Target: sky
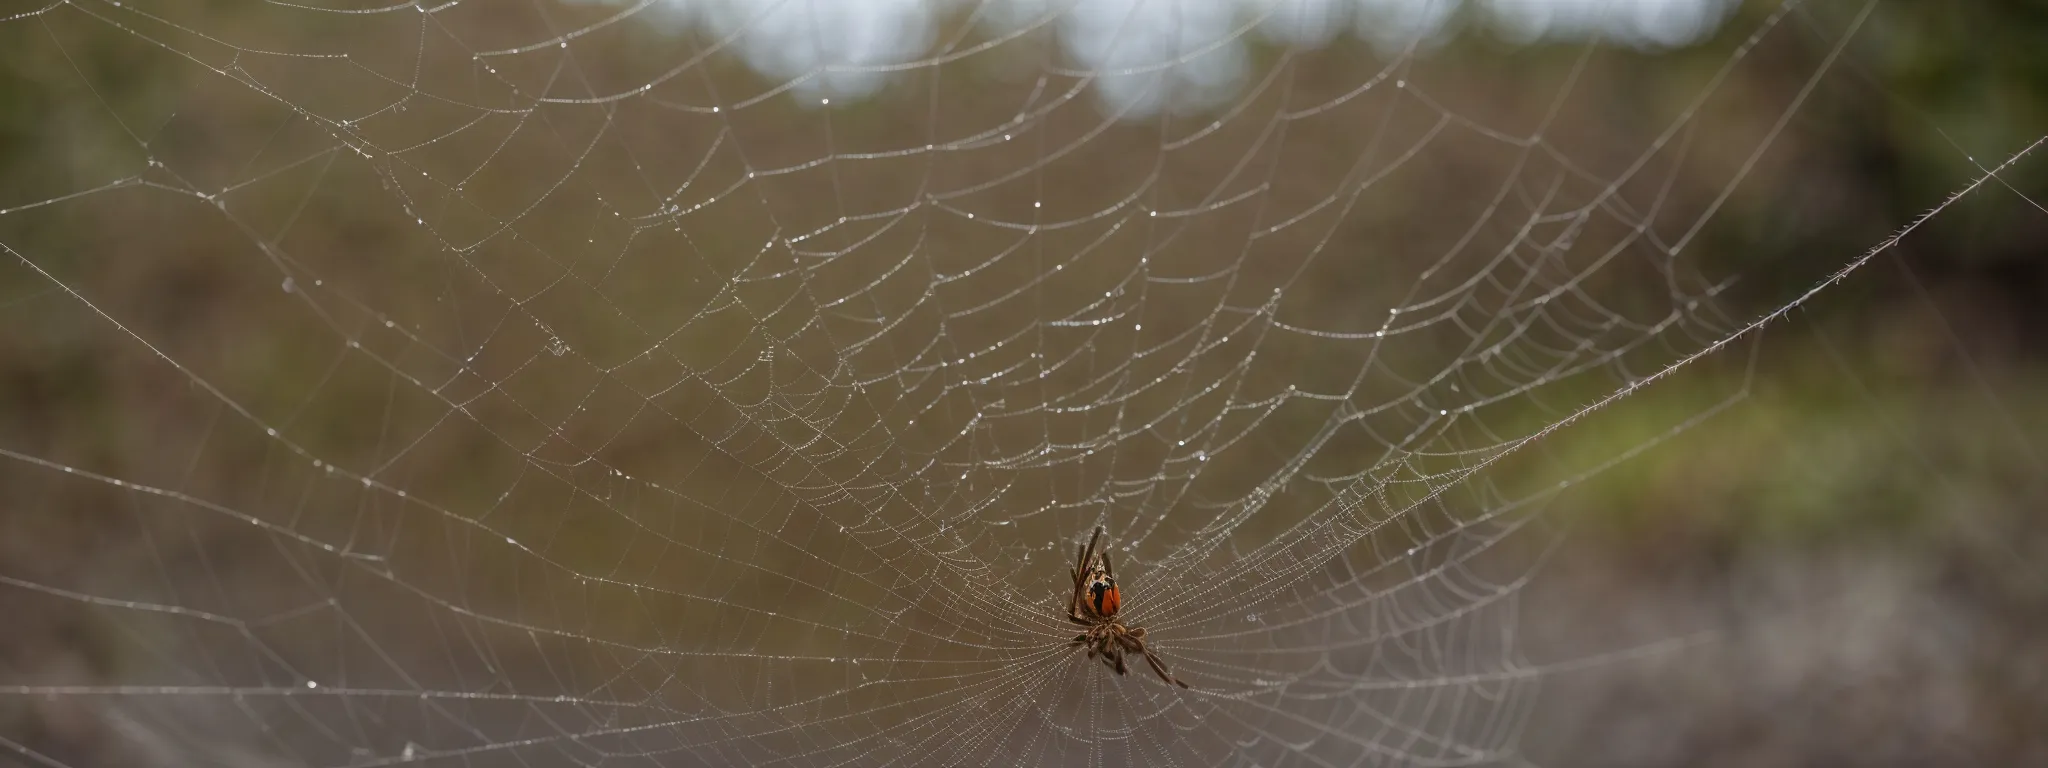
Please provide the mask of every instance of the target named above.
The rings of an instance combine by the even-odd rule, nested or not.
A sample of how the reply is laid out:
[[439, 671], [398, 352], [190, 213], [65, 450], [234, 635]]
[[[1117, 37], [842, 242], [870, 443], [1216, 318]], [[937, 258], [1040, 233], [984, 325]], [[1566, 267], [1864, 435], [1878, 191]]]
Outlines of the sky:
[[574, 0], [587, 3], [648, 5], [631, 18], [681, 31], [696, 27], [719, 39], [733, 38], [735, 49], [752, 67], [773, 78], [799, 80], [792, 91], [800, 99], [856, 98], [880, 88], [892, 74], [889, 67], [931, 56], [940, 15], [973, 11], [991, 36], [1049, 29], [1075, 67], [1098, 72], [1094, 92], [1108, 112], [1136, 119], [1165, 109], [1196, 110], [1229, 101], [1249, 75], [1248, 46], [1257, 38], [1300, 46], [1321, 46], [1347, 34], [1392, 53], [1444, 39], [1454, 18], [1478, 19], [1492, 33], [1516, 42], [1600, 39], [1619, 45], [1658, 49], [1682, 46], [1710, 34], [1723, 19], [1734, 0]]

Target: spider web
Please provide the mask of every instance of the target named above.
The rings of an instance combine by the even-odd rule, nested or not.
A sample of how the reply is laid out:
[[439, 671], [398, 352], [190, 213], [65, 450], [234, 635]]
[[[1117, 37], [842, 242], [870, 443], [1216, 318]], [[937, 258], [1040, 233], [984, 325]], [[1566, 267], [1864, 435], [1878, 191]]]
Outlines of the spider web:
[[[73, 650], [0, 686], [46, 732], [0, 736], [31, 764], [433, 765], [1429, 765], [1511, 763], [1540, 680], [1555, 670], [1667, 648], [1594, 649], [1572, 660], [1529, 660], [1518, 643], [1519, 597], [1569, 522], [1546, 508], [1559, 491], [1665, 438], [1583, 453], [1550, 449], [1560, 429], [1684, 364], [1748, 364], [1729, 344], [1813, 294], [1775, 296], [1762, 317], [1724, 299], [1741, 274], [1707, 274], [1692, 252], [1764, 241], [1711, 226], [1772, 163], [1874, 5], [1748, 9], [1654, 4], [999, 2], [262, 5], [73, 1], [0, 14], [15, 77], [47, 91], [66, 140], [0, 207], [9, 353], [98, 365], [102, 427], [11, 422], [0, 437], [10, 495], [89, 524], [69, 565], [0, 571], [8, 604], [69, 622]], [[1097, 524], [1109, 528], [1130, 621], [1194, 692], [1083, 663], [1061, 614], [1074, 544]], [[1465, 15], [1535, 42], [1512, 77], [1456, 46]], [[1659, 102], [1631, 116], [1603, 112], [1625, 69], [1647, 61], [1683, 75], [1636, 86]], [[1783, 94], [1731, 89], [1762, 66], [1800, 72]], [[1672, 435], [1745, 396], [1741, 386], [1667, 424]], [[112, 736], [89, 750], [61, 738], [66, 723], [92, 721]], [[1814, 277], [1846, 275], [1869, 254], [1820, 254]]]

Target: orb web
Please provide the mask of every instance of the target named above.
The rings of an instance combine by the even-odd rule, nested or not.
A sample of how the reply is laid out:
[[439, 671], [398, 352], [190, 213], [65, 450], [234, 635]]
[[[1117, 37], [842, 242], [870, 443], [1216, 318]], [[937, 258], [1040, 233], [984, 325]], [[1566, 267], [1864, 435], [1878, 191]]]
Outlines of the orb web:
[[[1873, 6], [1814, 15], [1794, 4], [1749, 14], [1703, 2], [1672, 26], [1639, 9], [1494, 19], [1533, 48], [1466, 56], [1452, 3], [581, 3], [216, 7], [79, 1], [22, 8], [0, 19], [14, 78], [51, 95], [36, 108], [63, 125], [0, 207], [7, 343], [22, 355], [73, 357], [111, 413], [98, 428], [17, 419], [0, 436], [10, 494], [90, 520], [72, 567], [26, 565], [0, 574], [9, 602], [58, 616], [80, 647], [0, 688], [45, 722], [94, 721], [113, 735], [100, 754], [6, 739], [30, 761], [326, 765], [1449, 765], [1511, 763], [1538, 685], [1555, 668], [1669, 649], [1624, 648], [1531, 660], [1517, 643], [1519, 597], [1570, 522], [1555, 494], [1742, 398], [1668, 418], [1669, 432], [1591, 453], [1551, 449], [1555, 433], [1671, 370], [1743, 359], [1736, 342], [1765, 321], [1723, 300], [1741, 274], [1710, 274], [1691, 253], [1746, 242], [1713, 224], [1800, 142], [1795, 122]], [[1076, 540], [1106, 525], [1131, 621], [1194, 691], [1113, 675], [1072, 648], [1063, 605]], [[1731, 86], [1759, 67], [1797, 68], [1796, 89], [1761, 93]], [[1633, 87], [1651, 104], [1619, 116], [1598, 95]], [[44, 394], [59, 410], [72, 385], [59, 375]], [[1822, 254], [1843, 275], [1868, 254]], [[1632, 66], [1673, 73], [1630, 82]]]

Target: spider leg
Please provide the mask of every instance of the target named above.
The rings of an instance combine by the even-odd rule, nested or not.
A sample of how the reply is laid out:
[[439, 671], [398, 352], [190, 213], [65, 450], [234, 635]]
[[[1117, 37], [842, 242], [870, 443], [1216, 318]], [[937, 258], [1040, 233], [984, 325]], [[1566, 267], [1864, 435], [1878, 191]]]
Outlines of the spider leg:
[[1154, 653], [1141, 645], [1139, 650], [1153, 670], [1165, 681], [1185, 689], [1190, 689], [1189, 685], [1172, 675], [1163, 662], [1158, 659]]
[[1083, 583], [1082, 573], [1078, 565], [1074, 571], [1074, 588], [1070, 599], [1068, 616], [1071, 621], [1081, 624], [1090, 624], [1081, 615]]
[[1077, 584], [1083, 581], [1083, 573], [1085, 568], [1087, 553], [1086, 546], [1077, 544], [1077, 552], [1076, 561], [1072, 571], [1073, 577]]
[[1148, 662], [1159, 676], [1165, 681], [1185, 689], [1190, 689], [1189, 685], [1171, 674], [1164, 664], [1148, 651], [1144, 655]]
[[1079, 571], [1077, 569], [1074, 589], [1070, 599], [1068, 618], [1076, 624], [1089, 625], [1095, 623], [1085, 618], [1082, 611], [1083, 582]]
[[1087, 545], [1080, 548], [1080, 556], [1077, 560], [1076, 569], [1077, 581], [1081, 580], [1088, 569], [1088, 565], [1096, 553], [1099, 541], [1104, 532], [1103, 526], [1097, 526]]
[[1093, 623], [1085, 621], [1081, 610], [1087, 564], [1093, 555], [1097, 544], [1104, 531], [1103, 527], [1097, 526], [1088, 544], [1079, 548], [1076, 564], [1073, 571], [1074, 587], [1069, 606], [1069, 618], [1077, 623]]
[[1111, 579], [1115, 579], [1110, 557], [1110, 553], [1107, 549], [1102, 552], [1102, 558], [1105, 572]]
[[1132, 630], [1123, 636], [1119, 637], [1119, 642], [1129, 651], [1142, 655], [1154, 671], [1166, 682], [1185, 688], [1190, 688], [1187, 684], [1174, 677], [1163, 663], [1140, 639], [1142, 633], [1137, 630]]

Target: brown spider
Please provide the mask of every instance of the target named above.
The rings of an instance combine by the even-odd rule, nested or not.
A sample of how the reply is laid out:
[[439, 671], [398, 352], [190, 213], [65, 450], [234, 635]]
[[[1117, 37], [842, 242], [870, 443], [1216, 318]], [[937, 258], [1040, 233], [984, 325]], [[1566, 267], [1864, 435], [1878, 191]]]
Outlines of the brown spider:
[[1173, 676], [1143, 641], [1145, 630], [1141, 627], [1127, 627], [1116, 619], [1120, 605], [1120, 596], [1107, 549], [1101, 550], [1099, 562], [1097, 545], [1105, 530], [1099, 525], [1087, 545], [1080, 547], [1073, 571], [1074, 589], [1069, 607], [1069, 620], [1088, 629], [1070, 640], [1070, 647], [1087, 647], [1090, 660], [1100, 656], [1104, 663], [1120, 675], [1127, 674], [1126, 653], [1140, 654], [1164, 681], [1185, 688], [1190, 687]]

